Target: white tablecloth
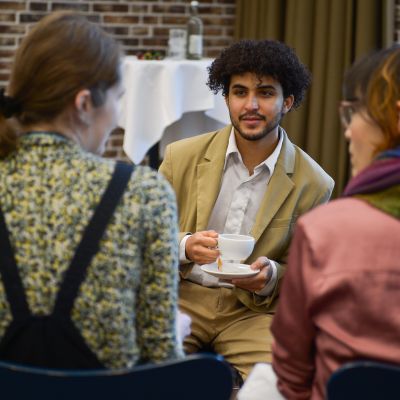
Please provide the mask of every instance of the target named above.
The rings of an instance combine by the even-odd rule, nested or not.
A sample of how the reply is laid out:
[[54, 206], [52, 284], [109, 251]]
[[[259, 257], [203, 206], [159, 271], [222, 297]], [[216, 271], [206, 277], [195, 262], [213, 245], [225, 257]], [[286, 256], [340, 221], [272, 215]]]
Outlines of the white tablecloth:
[[125, 93], [122, 99], [120, 119], [119, 124], [125, 131], [123, 149], [134, 163], [140, 163], [148, 150], [156, 143], [161, 140], [160, 149], [161, 156], [167, 143], [183, 138], [219, 128], [229, 123], [229, 117], [223, 96], [220, 94], [214, 95], [206, 85], [208, 74], [207, 68], [213, 60], [207, 59], [197, 61], [185, 60], [180, 61], [170, 60], [151, 61], [141, 60], [129, 56], [124, 59], [124, 81]]

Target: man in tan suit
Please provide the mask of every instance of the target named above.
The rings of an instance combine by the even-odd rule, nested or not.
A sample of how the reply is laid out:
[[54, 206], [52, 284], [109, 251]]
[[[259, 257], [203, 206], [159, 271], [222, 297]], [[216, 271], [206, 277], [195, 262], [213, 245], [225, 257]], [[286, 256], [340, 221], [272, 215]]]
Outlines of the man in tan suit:
[[[291, 142], [279, 123], [286, 113], [300, 105], [310, 81], [309, 73], [291, 49], [280, 42], [264, 40], [260, 41], [241, 41], [224, 50], [210, 67], [208, 86], [214, 91], [223, 90], [232, 124], [220, 130], [176, 142], [168, 146], [160, 170], [170, 182], [176, 192], [180, 219], [180, 246], [181, 276], [179, 305], [192, 319], [192, 334], [185, 339], [185, 350], [190, 353], [207, 348], [221, 354], [246, 378], [254, 363], [271, 361], [271, 341], [270, 326], [286, 264], [288, 249], [296, 219], [302, 214], [329, 199], [334, 183], [316, 162]], [[253, 252], [246, 261], [254, 269], [261, 269], [254, 277], [229, 280], [220, 280], [202, 271], [200, 265], [215, 262], [218, 256], [218, 233], [233, 233], [251, 235], [257, 240]]]

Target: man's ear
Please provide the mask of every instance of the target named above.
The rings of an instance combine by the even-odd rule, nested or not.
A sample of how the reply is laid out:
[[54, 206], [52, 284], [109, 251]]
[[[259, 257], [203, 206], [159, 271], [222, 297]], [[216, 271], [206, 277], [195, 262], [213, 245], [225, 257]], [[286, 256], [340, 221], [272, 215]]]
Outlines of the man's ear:
[[294, 101], [294, 97], [295, 96], [291, 95], [285, 98], [283, 103], [282, 112], [285, 114], [290, 111], [293, 105]]
[[91, 111], [93, 107], [90, 90], [86, 89], [81, 89], [76, 95], [74, 101], [74, 106], [81, 121], [85, 123], [89, 123], [90, 111]]

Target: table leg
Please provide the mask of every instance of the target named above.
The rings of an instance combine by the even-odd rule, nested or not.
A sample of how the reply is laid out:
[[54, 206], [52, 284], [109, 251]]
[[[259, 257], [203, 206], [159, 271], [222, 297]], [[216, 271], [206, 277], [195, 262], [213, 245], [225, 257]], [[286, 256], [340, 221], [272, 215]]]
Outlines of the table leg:
[[149, 166], [154, 169], [158, 170], [159, 167], [161, 162], [159, 155], [159, 142], [158, 142], [150, 148], [148, 152]]

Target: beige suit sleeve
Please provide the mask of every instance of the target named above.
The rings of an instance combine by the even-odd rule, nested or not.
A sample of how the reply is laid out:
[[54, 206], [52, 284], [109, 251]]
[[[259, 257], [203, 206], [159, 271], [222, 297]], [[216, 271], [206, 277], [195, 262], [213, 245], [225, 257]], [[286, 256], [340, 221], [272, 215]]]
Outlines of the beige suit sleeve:
[[[174, 188], [173, 181], [173, 169], [172, 154], [171, 145], [167, 145], [167, 146], [165, 150], [164, 158], [159, 168], [159, 172], [165, 177], [173, 188]], [[190, 232], [179, 232], [179, 243], [180, 243], [185, 235], [192, 233]], [[175, 196], [178, 196], [177, 192]], [[178, 212], [179, 214], [179, 209]]]
[[171, 146], [169, 145], [165, 148], [164, 158], [159, 168], [159, 172], [164, 175], [164, 177], [168, 180], [172, 187], [173, 186], [172, 171], [171, 150]]

